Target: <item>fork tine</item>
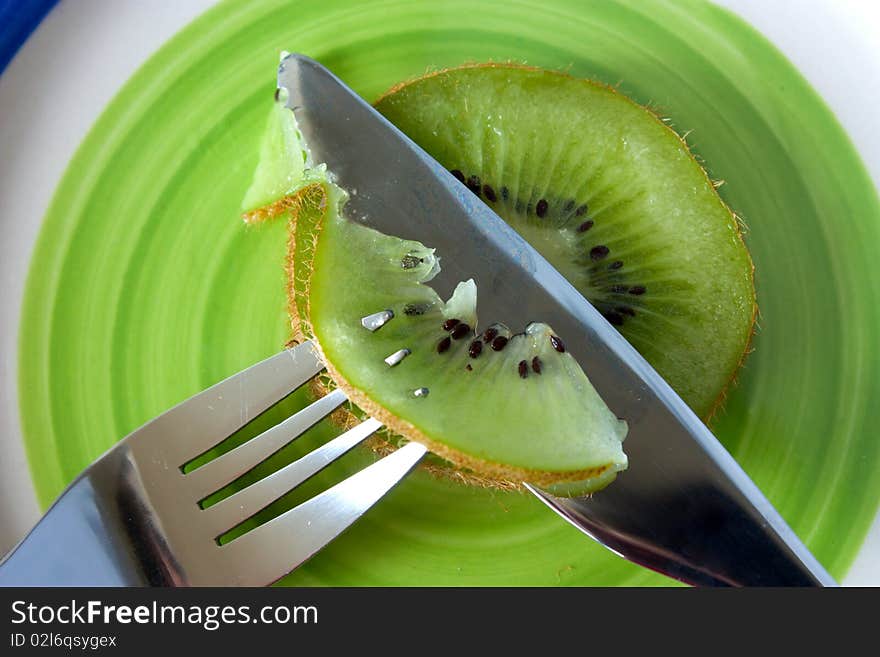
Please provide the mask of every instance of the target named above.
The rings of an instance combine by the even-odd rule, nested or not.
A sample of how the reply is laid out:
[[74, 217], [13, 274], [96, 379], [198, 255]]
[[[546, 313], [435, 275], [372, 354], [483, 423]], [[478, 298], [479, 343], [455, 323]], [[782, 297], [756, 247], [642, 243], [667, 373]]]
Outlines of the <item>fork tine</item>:
[[295, 440], [307, 430], [345, 402], [347, 398], [343, 392], [337, 389], [306, 407], [275, 426], [185, 475], [185, 482], [194, 499], [199, 500], [218, 490], [255, 466], [289, 443]]
[[157, 458], [161, 458], [170, 464], [180, 466], [200, 455], [226, 438], [320, 372], [324, 366], [311, 342], [306, 342], [291, 349], [287, 349], [222, 381], [179, 404], [142, 427], [130, 436], [130, 447], [145, 448]]
[[418, 462], [426, 452], [426, 448], [417, 442], [408, 444], [329, 489], [246, 534], [219, 548], [232, 564], [247, 565], [239, 570], [246, 574], [235, 579], [238, 585], [264, 586], [277, 580], [307, 560], [346, 529], [397, 484]]
[[202, 512], [208, 527], [217, 536], [237, 525], [305, 481], [362, 442], [382, 426], [377, 420], [370, 418], [360, 424], [270, 475], [213, 505]]

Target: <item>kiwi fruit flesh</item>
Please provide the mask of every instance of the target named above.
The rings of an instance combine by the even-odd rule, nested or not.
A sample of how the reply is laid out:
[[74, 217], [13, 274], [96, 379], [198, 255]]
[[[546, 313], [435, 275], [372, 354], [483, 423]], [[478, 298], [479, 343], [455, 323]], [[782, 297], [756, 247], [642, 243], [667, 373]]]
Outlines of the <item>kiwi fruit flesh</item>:
[[485, 64], [440, 71], [397, 86], [375, 103], [378, 110], [441, 163], [545, 256], [632, 344], [702, 418], [709, 418], [717, 407], [748, 349], [757, 310], [751, 261], [741, 236], [739, 221], [716, 192], [716, 188], [682, 139], [656, 115], [608, 86], [559, 73], [511, 64]]
[[273, 107], [261, 149], [262, 158], [244, 202], [245, 218], [250, 223], [281, 215], [289, 220], [288, 292], [295, 339], [313, 339], [331, 375], [328, 385], [341, 387], [354, 405], [353, 413], [370, 415], [383, 422], [392, 434], [419, 441], [452, 465], [507, 486], [530, 482], [567, 494], [592, 492], [609, 484], [628, 462], [621, 446], [628, 427], [609, 410], [551, 326], [536, 322], [515, 332], [504, 325], [477, 320], [477, 288], [472, 280], [461, 282], [445, 303], [427, 283], [440, 271], [440, 258], [430, 247], [381, 233], [344, 217], [345, 192], [331, 182], [322, 167], [302, 166], [304, 148], [292, 113], [279, 102]]

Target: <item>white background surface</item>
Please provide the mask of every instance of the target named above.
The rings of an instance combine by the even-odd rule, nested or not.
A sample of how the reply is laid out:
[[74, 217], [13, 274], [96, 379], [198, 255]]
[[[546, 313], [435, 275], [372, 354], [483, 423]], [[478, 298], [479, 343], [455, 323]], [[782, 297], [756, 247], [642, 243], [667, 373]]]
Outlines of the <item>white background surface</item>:
[[[39, 514], [20, 437], [16, 391], [18, 315], [30, 253], [50, 198], [78, 144], [111, 98], [140, 65], [171, 36], [212, 4], [215, 0], [62, 0], [41, 24], [0, 77], [0, 220], [4, 232], [0, 247], [0, 419], [0, 555], [13, 546], [35, 522]], [[718, 0], [718, 4], [733, 10], [771, 39], [795, 64], [831, 106], [862, 155], [876, 185], [880, 188], [880, 124], [876, 115], [880, 102], [880, 3], [875, 0]], [[880, 586], [880, 514], [844, 584]]]

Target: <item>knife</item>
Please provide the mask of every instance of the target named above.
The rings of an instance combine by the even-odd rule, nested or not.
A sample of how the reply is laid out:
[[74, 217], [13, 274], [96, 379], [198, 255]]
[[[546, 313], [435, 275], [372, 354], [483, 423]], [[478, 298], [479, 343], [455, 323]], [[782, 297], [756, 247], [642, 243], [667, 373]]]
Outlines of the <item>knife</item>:
[[835, 582], [711, 432], [642, 357], [554, 267], [468, 189], [322, 65], [303, 55], [289, 54], [280, 62], [277, 84], [288, 91], [288, 106], [293, 110], [314, 164], [326, 163], [337, 184], [352, 193], [344, 210], [346, 216], [388, 234], [419, 241], [444, 253], [443, 268], [431, 285], [446, 298], [459, 280], [474, 279], [480, 292], [479, 313], [513, 327], [540, 320], [554, 327], [610, 409], [630, 425], [625, 444], [630, 466], [606, 489], [592, 496], [564, 498], [527, 486], [548, 507], [582, 531], [624, 558], [689, 584], [711, 586], [835, 586]]

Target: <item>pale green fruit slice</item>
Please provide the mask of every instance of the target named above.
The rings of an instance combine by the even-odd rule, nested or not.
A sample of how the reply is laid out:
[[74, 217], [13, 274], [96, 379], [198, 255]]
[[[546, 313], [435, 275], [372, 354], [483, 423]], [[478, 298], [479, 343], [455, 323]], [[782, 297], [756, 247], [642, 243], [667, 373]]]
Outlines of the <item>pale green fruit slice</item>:
[[[610, 411], [550, 326], [535, 322], [513, 335], [504, 327], [478, 324], [477, 291], [473, 281], [462, 282], [445, 304], [427, 283], [439, 270], [439, 258], [422, 244], [389, 236], [344, 218], [341, 209], [346, 197], [321, 168], [303, 167], [305, 148], [291, 112], [278, 103], [272, 110], [254, 182], [243, 203], [250, 221], [284, 213], [290, 217], [289, 298], [297, 338], [313, 338], [322, 353], [332, 379], [363, 412], [381, 420], [392, 433], [426, 444], [435, 454], [483, 478], [516, 485], [526, 481], [547, 486], [560, 485], [568, 492], [586, 492], [607, 485], [628, 463], [622, 447], [627, 425]], [[361, 319], [384, 310], [392, 317], [376, 330], [365, 328]]]

